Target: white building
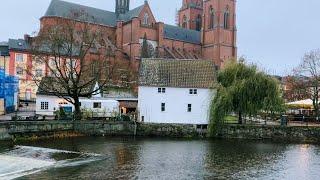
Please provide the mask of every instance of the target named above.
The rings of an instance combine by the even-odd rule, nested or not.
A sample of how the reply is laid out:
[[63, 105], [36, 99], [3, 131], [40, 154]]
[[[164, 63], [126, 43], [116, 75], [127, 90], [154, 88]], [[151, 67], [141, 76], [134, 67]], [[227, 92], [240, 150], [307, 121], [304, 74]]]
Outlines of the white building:
[[209, 112], [210, 104], [215, 92], [212, 88], [215, 82], [215, 67], [212, 61], [198, 60], [175, 60], [153, 59], [145, 59], [141, 61], [139, 73], [138, 107], [139, 111], [139, 119], [144, 122], [151, 123], [170, 123], [185, 124], [206, 125], [209, 121]]
[[[120, 112], [120, 103], [116, 100], [107, 99], [102, 97], [100, 91], [96, 92], [91, 98], [80, 98], [81, 108], [82, 109], [89, 111], [96, 117], [112, 117], [118, 115]], [[56, 111], [63, 109], [67, 112], [74, 112], [74, 105], [69, 102], [63, 98], [60, 98], [51, 93], [46, 92], [48, 91], [43, 91], [44, 87], [41, 87], [41, 83], [37, 93], [36, 106], [36, 114], [43, 116], [54, 116]], [[94, 91], [100, 89], [97, 82], [93, 87]]]

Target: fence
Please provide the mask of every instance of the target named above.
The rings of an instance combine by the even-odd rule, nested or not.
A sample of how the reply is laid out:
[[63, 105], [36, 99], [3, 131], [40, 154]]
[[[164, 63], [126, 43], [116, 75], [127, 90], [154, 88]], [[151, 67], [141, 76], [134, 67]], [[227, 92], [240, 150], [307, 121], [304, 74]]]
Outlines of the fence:
[[[279, 115], [272, 118], [270, 117], [263, 117], [259, 116], [255, 117], [244, 117], [242, 121], [242, 124], [251, 125], [265, 125], [284, 126], [319, 126], [320, 128], [320, 117], [311, 116], [299, 115]], [[238, 117], [234, 116], [228, 116], [225, 120], [226, 125], [227, 124], [238, 124]]]

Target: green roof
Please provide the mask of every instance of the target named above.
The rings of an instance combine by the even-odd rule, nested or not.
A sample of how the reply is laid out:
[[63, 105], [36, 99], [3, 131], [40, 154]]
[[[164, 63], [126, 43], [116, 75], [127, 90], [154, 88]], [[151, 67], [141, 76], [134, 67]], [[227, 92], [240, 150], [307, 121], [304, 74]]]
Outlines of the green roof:
[[139, 72], [139, 86], [166, 87], [191, 88], [212, 88], [216, 80], [216, 76], [215, 67], [213, 61], [205, 60], [182, 60], [160, 59], [143, 59], [141, 62]]
[[84, 19], [80, 17], [74, 18], [76, 17], [72, 14], [75, 13], [82, 12], [86, 13], [85, 21], [98, 24], [110, 26], [116, 26], [116, 24], [118, 20], [129, 21], [134, 17], [138, 17], [140, 13], [144, 6], [144, 5], [138, 7], [134, 9], [129, 11], [125, 14], [121, 14], [118, 18], [115, 12], [112, 12], [104, 10], [72, 3], [59, 0], [52, 0], [44, 16], [45, 17], [60, 17], [73, 19], [83, 21]]
[[164, 24], [164, 37], [169, 39], [178, 40], [195, 44], [200, 44], [201, 42], [201, 33], [200, 31], [192, 30], [176, 26]]

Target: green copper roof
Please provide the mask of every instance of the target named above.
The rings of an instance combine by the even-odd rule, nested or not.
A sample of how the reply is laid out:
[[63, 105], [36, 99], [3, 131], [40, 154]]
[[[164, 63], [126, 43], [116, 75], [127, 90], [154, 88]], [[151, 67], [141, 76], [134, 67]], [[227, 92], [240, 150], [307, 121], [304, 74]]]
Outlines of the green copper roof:
[[164, 37], [169, 39], [178, 40], [195, 44], [200, 44], [201, 42], [201, 32], [193, 30], [187, 29], [181, 27], [164, 24]]

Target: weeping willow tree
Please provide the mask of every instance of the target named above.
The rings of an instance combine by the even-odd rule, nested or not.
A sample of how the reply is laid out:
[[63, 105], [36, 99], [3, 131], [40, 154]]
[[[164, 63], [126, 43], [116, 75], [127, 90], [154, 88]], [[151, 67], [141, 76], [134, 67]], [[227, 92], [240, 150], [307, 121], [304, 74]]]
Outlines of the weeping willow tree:
[[244, 116], [256, 116], [260, 111], [275, 112], [279, 112], [283, 110], [283, 102], [277, 80], [258, 70], [256, 66], [244, 64], [244, 60], [240, 62], [232, 61], [218, 74], [218, 83], [217, 93], [211, 104], [210, 115], [210, 126], [211, 134], [213, 135], [217, 134], [219, 129], [224, 122], [225, 117], [231, 113], [236, 113], [238, 116], [238, 123], [242, 125]]

